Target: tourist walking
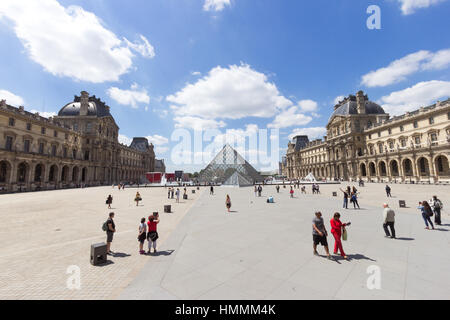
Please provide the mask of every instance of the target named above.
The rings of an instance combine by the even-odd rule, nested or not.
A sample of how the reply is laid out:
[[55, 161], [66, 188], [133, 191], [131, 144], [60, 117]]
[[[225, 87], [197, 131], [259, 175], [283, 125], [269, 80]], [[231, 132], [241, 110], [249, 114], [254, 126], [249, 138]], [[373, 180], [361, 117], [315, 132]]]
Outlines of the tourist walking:
[[290, 188], [290, 198], [294, 198], [294, 191], [292, 185]]
[[391, 193], [391, 189], [389, 185], [386, 185], [385, 189], [387, 197], [392, 197]]
[[226, 200], [226, 204], [225, 202], [227, 210], [229, 212], [230, 212], [231, 204], [231, 200], [229, 195], [227, 193]]
[[139, 252], [141, 254], [145, 254], [145, 250], [143, 248], [146, 237], [147, 226], [145, 222], [146, 218], [142, 218], [138, 230]]
[[106, 203], [108, 205], [108, 209], [111, 209], [111, 203], [112, 205], [113, 198], [110, 194], [107, 198]]
[[178, 187], [175, 193], [176, 199], [176, 203], [179, 203], [180, 201], [179, 202], [180, 198], [180, 191]]
[[354, 208], [355, 210], [357, 205], [358, 209], [360, 209], [359, 202], [358, 204], [357, 196], [356, 192], [352, 192], [350, 200], [353, 204], [354, 206]]
[[351, 223], [350, 222], [346, 223], [342, 223], [340, 220], [340, 213], [336, 212], [333, 217], [330, 221], [331, 227], [331, 232], [333, 235], [335, 239], [334, 254], [338, 254], [338, 250], [340, 251], [341, 255], [344, 259], [348, 259], [343, 249], [341, 238], [342, 234], [342, 232], [346, 232], [345, 227], [350, 225]]
[[254, 192], [256, 198], [257, 196], [258, 189], [256, 185], [254, 187]]
[[157, 226], [160, 221], [159, 218], [159, 214], [158, 212], [154, 212], [152, 216], [149, 216], [147, 224], [148, 224], [148, 231], [147, 235], [148, 245], [148, 254], [152, 253], [151, 252], [151, 248], [153, 245], [154, 253], [158, 252], [157, 251], [157, 240], [159, 237], [157, 230]]
[[214, 188], [212, 184], [210, 187], [210, 195], [214, 195]]
[[348, 209], [348, 202], [349, 194], [347, 193], [348, 192], [342, 189], [340, 189], [343, 194], [343, 208]]
[[306, 194], [307, 192], [306, 191], [306, 187], [304, 186], [302, 186], [301, 191], [302, 194]]
[[278, 184], [276, 187], [277, 193], [281, 192], [280, 191], [280, 187]]
[[258, 187], [258, 196], [261, 197], [262, 191], [262, 187], [260, 184]]
[[109, 213], [109, 217], [105, 223], [106, 224], [106, 228], [107, 240], [106, 239], [107, 245], [107, 253], [108, 255], [112, 254], [111, 248], [111, 244], [113, 240], [113, 236], [116, 231], [116, 227], [114, 221], [114, 212], [110, 212], [112, 213]]
[[137, 192], [134, 201], [135, 199], [136, 205], [137, 206], [138, 206], [140, 201], [142, 201], [142, 200], [141, 196], [139, 192]]
[[419, 202], [418, 210], [420, 208], [426, 227], [425, 229], [429, 229], [429, 223], [434, 231], [434, 226], [431, 220], [431, 216], [433, 215], [433, 212], [430, 206], [427, 201], [422, 201], [424, 202]]
[[438, 199], [437, 196], [433, 196], [433, 197], [430, 203], [434, 213], [434, 221], [437, 225], [441, 225], [441, 211], [443, 207], [442, 201]]
[[330, 256], [327, 240], [327, 233], [322, 215], [320, 211], [319, 211], [315, 213], [315, 216], [312, 221], [312, 225], [313, 245], [313, 254], [317, 256], [319, 255], [317, 251], [317, 246], [319, 243], [323, 246], [324, 246], [326, 254], [328, 259], [332, 259], [331, 254]]
[[[393, 209], [389, 208], [389, 204], [385, 203], [383, 205], [384, 208], [383, 213], [383, 228], [385, 232], [386, 236], [394, 239], [396, 238], [395, 227], [394, 229], [395, 217], [395, 213]], [[390, 230], [390, 232], [389, 233], [388, 226]]]

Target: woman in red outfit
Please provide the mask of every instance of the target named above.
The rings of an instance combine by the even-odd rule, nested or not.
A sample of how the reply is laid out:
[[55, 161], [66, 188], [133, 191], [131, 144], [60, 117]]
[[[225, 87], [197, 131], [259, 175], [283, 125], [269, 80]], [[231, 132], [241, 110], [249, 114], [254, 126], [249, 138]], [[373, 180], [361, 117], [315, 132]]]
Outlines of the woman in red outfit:
[[335, 239], [335, 241], [334, 254], [338, 254], [338, 248], [341, 254], [341, 256], [345, 258], [343, 259], [348, 259], [348, 258], [345, 253], [342, 246], [341, 235], [342, 237], [342, 231], [346, 229], [344, 228], [352, 223], [349, 223], [351, 222], [344, 224], [340, 221], [340, 214], [336, 212], [333, 217], [330, 221], [331, 227], [331, 232], [333, 235]]

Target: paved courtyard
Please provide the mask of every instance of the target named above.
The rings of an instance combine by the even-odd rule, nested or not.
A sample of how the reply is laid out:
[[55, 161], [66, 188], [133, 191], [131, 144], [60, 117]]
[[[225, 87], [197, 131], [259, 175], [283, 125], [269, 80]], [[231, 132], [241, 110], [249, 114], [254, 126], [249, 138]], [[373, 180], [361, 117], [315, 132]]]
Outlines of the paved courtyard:
[[[31, 193], [0, 195], [0, 204], [1, 219], [0, 228], [0, 299], [112, 299], [117, 297], [121, 290], [128, 284], [151, 257], [138, 255], [137, 229], [142, 217], [147, 217], [154, 211], [160, 211], [161, 218], [159, 242], [163, 242], [172, 231], [199, 195], [189, 193], [189, 199], [178, 204], [173, 200], [167, 200], [167, 191], [163, 188], [139, 188], [143, 200], [137, 208], [134, 200], [137, 189], [118, 190], [111, 187], [50, 191]], [[109, 258], [110, 264], [100, 267], [93, 267], [89, 261], [91, 244], [106, 241], [105, 231], [100, 230], [110, 211], [116, 212], [115, 222], [117, 231], [111, 248], [117, 255]], [[81, 290], [68, 290], [66, 283], [71, 274], [67, 274], [68, 266], [79, 266], [81, 273]], [[110, 194], [114, 197], [111, 211], [105, 206], [106, 197]], [[172, 204], [173, 213], [163, 214], [164, 204]]]
[[[447, 204], [449, 187], [393, 185], [392, 192], [395, 197], [387, 200], [397, 212], [397, 240], [385, 238], [381, 223], [381, 204], [386, 201], [383, 184], [370, 184], [361, 189], [361, 210], [341, 210], [341, 195], [334, 199], [330, 194], [340, 186], [322, 186], [322, 195], [312, 195], [308, 186], [308, 195], [300, 195], [296, 189], [296, 199], [289, 199], [288, 189], [283, 189], [281, 194], [276, 194], [274, 187], [265, 187], [264, 195], [275, 195], [276, 204], [267, 204], [265, 197], [255, 198], [252, 188], [218, 188], [214, 196], [204, 193], [161, 248], [174, 253], [169, 256], [160, 256], [149, 261], [135, 279], [119, 296], [123, 299], [313, 299], [319, 298], [336, 299], [450, 299], [450, 275], [448, 271], [450, 264], [450, 221], [448, 215], [443, 216], [443, 226], [434, 231], [425, 230], [422, 218], [416, 207], [416, 200], [425, 200], [435, 193]], [[342, 213], [342, 220], [353, 222], [349, 229], [349, 240], [344, 243], [344, 248], [351, 260], [347, 261], [338, 258], [334, 261], [312, 256], [311, 220], [315, 210], [322, 210], [329, 231], [329, 220], [336, 209]], [[368, 290], [367, 284], [369, 266], [376, 266], [381, 274], [381, 289]], [[225, 213], [224, 203], [227, 192], [231, 197], [233, 204], [231, 215]], [[398, 209], [398, 199], [405, 199], [410, 208]], [[328, 238], [330, 245], [334, 244], [331, 234]]]
[[[393, 198], [386, 199], [383, 184], [369, 184], [361, 190], [360, 202], [362, 210], [341, 210], [341, 195], [335, 199], [330, 193], [338, 191], [339, 185], [325, 185], [321, 187], [322, 195], [312, 195], [308, 185], [308, 195], [300, 195], [296, 188], [296, 198], [290, 200], [287, 188], [277, 195], [274, 186], [264, 187], [263, 198], [255, 198], [252, 188], [217, 188], [213, 197], [206, 188], [193, 195], [189, 190], [189, 200], [177, 204], [167, 198], [167, 190], [160, 188], [139, 189], [144, 200], [138, 208], [133, 201], [136, 189], [117, 190], [109, 187], [4, 195], [0, 196], [0, 209], [2, 213], [0, 228], [0, 299], [312, 299], [319, 298], [342, 299], [450, 299], [450, 286], [449, 215], [443, 214], [443, 226], [434, 231], [425, 230], [421, 215], [415, 207], [418, 200], [424, 200], [435, 194], [442, 199], [447, 210], [449, 186], [392, 185]], [[332, 213], [337, 210], [341, 212], [343, 221], [351, 221], [349, 239], [343, 246], [352, 261], [330, 261], [322, 257], [312, 257], [311, 220], [315, 210], [322, 210], [328, 228]], [[159, 255], [141, 256], [137, 253], [137, 229], [140, 218], [156, 210], [161, 212]], [[105, 241], [101, 227], [109, 211], [116, 211], [117, 232], [112, 249], [117, 253], [106, 266], [96, 267], [89, 265], [90, 244]], [[381, 203], [387, 200], [397, 212], [396, 225], [398, 240], [385, 239], [381, 224]], [[81, 290], [67, 289], [67, 268], [73, 264], [81, 269]], [[381, 273], [381, 290], [367, 290], [368, 266], [378, 266]], [[225, 196], [228, 192], [233, 204], [231, 215], [225, 212]], [[104, 203], [108, 193], [114, 196], [113, 209], [108, 211]], [[173, 214], [162, 213], [163, 204], [173, 205]], [[408, 208], [398, 209], [399, 199], [406, 200]], [[276, 203], [266, 204], [267, 195], [274, 195]], [[334, 243], [329, 235], [330, 246]]]

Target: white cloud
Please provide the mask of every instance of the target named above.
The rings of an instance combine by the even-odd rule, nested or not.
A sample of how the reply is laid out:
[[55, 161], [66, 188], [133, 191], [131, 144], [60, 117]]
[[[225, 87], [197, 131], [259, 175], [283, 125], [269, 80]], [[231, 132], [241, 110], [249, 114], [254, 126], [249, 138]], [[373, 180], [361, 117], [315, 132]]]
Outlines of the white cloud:
[[116, 87], [112, 87], [107, 90], [107, 95], [118, 103], [122, 105], [130, 106], [135, 109], [139, 107], [137, 106], [142, 103], [148, 104], [150, 102], [150, 98], [146, 89], [140, 88], [137, 84], [133, 84], [129, 90], [123, 90]]
[[124, 39], [128, 46], [130, 48], [137, 52], [145, 58], [151, 58], [155, 57], [155, 51], [153, 46], [151, 45], [146, 37], [142, 35], [139, 35], [141, 41], [136, 41], [133, 43], [126, 39]]
[[128, 146], [131, 145], [132, 139], [124, 135], [120, 134], [119, 133], [118, 138], [119, 142]]
[[6, 100], [6, 103], [13, 106], [17, 107], [19, 106], [23, 106], [25, 103], [23, 98], [17, 95], [16, 95], [9, 91], [0, 89], [0, 100]]
[[401, 8], [403, 15], [408, 15], [412, 14], [418, 9], [427, 8], [433, 5], [446, 1], [447, 0], [398, 0], [401, 4]]
[[259, 117], [271, 117], [288, 106], [292, 105], [292, 102], [280, 94], [275, 84], [268, 82], [267, 76], [252, 69], [249, 65], [241, 64], [240, 66], [232, 65], [227, 68], [223, 68], [219, 66], [212, 69], [208, 74], [193, 84], [188, 84], [180, 91], [165, 98], [170, 102], [176, 104], [171, 107], [177, 115], [186, 116], [195, 116], [207, 119], [225, 118], [232, 119], [238, 119], [250, 116]]
[[312, 121], [312, 117], [299, 113], [299, 107], [294, 106], [277, 115], [272, 123], [267, 126], [270, 128], [284, 128], [301, 125], [305, 125]]
[[324, 127], [311, 127], [309, 128], [300, 128], [294, 129], [290, 135], [289, 134], [289, 139], [291, 139], [296, 136], [299, 135], [307, 135], [310, 140], [322, 138], [326, 135], [326, 128]]
[[203, 8], [204, 11], [219, 11], [223, 10], [226, 6], [230, 6], [231, 4], [231, 0], [205, 0]]
[[204, 119], [197, 117], [185, 116], [181, 116], [183, 117], [174, 117], [175, 124], [175, 128], [183, 128], [196, 130], [200, 130], [213, 129], [222, 128], [226, 126], [225, 122], [221, 121], [217, 121], [212, 119]]
[[399, 115], [409, 111], [417, 110], [419, 107], [431, 105], [438, 99], [446, 99], [450, 97], [450, 81], [441, 81], [433, 80], [426, 82], [420, 82], [413, 86], [400, 91], [392, 92], [390, 95], [384, 96], [380, 99], [380, 103], [385, 110], [392, 115]]
[[337, 105], [337, 104], [345, 99], [345, 96], [341, 95], [339, 96], [337, 96], [334, 100], [334, 104]]
[[153, 143], [153, 145], [158, 146], [162, 146], [168, 144], [169, 141], [168, 138], [164, 137], [160, 135], [154, 134], [156, 135], [151, 136], [151, 135], [146, 137], [150, 143]]
[[447, 68], [450, 64], [450, 49], [445, 49], [434, 53], [429, 51], [423, 50], [413, 53], [392, 62], [386, 67], [370, 72], [362, 77], [362, 84], [368, 87], [381, 87], [400, 82], [406, 79], [407, 76], [420, 71], [429, 70], [441, 70]]
[[197, 71], [193, 71], [195, 72], [191, 72], [191, 75], [196, 76], [201, 76], [201, 72]]
[[450, 65], [450, 49], [445, 49], [437, 52], [433, 55], [431, 57], [428, 62], [424, 63], [421, 67], [425, 70], [441, 70], [449, 67]]
[[302, 100], [298, 102], [298, 106], [299, 106], [301, 111], [306, 112], [312, 112], [317, 111], [318, 107], [318, 103], [312, 100]]
[[148, 57], [152, 55], [151, 46], [145, 38], [141, 36], [142, 43], [130, 43], [127, 39], [122, 40], [111, 31], [106, 28], [95, 14], [87, 11], [78, 6], [63, 7], [57, 0], [43, 0], [39, 1], [31, 0], [0, 0], [0, 19], [7, 18], [8, 24], [12, 25], [15, 33], [24, 46], [27, 53], [32, 60], [42, 66], [44, 70], [56, 76], [70, 77], [75, 80], [96, 83], [119, 80], [120, 76], [129, 71], [132, 66], [132, 59], [134, 55], [129, 47]]
[[30, 110], [30, 112], [36, 114], [34, 113], [39, 113], [40, 116], [46, 118], [54, 117], [57, 116], [57, 113], [53, 112], [43, 112], [36, 110], [32, 109], [34, 110]]

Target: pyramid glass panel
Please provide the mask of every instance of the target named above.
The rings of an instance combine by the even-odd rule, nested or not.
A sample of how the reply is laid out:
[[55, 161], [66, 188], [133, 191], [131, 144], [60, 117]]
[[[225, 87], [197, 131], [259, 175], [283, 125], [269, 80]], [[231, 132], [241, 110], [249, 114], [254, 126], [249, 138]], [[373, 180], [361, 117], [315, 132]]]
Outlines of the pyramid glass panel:
[[[242, 181], [249, 182], [252, 184], [256, 182], [262, 182], [263, 180], [262, 176], [234, 149], [228, 144], [222, 149], [205, 169], [200, 172], [199, 179], [200, 182], [206, 182], [223, 183], [229, 179], [236, 172], [238, 172]], [[237, 179], [232, 179], [229, 181], [236, 180]]]

